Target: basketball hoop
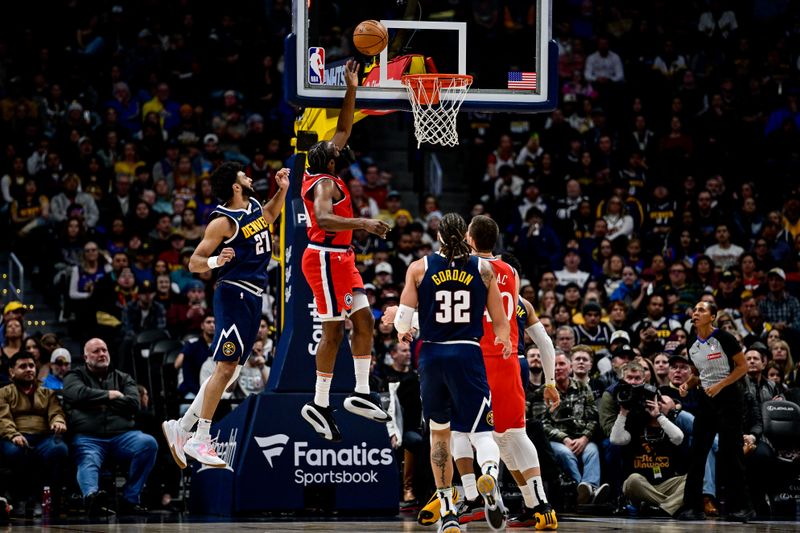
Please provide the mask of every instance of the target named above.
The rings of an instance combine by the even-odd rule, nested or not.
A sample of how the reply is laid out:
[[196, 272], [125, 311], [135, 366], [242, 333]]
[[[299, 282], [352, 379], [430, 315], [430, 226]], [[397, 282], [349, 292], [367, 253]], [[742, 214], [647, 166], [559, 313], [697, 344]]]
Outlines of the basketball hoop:
[[415, 134], [419, 147], [423, 142], [445, 146], [456, 146], [458, 142], [458, 136], [456, 130], [456, 117], [473, 80], [472, 76], [453, 74], [414, 74], [402, 76], [401, 82], [405, 87], [412, 106]]

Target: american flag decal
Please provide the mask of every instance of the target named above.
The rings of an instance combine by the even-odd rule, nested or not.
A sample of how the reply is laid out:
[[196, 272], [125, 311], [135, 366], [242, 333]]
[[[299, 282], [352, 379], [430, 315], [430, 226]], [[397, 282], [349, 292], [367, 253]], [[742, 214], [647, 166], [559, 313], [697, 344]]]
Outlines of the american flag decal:
[[517, 89], [532, 90], [536, 90], [537, 78], [537, 74], [534, 72], [524, 72], [514, 71], [512, 72], [508, 72], [507, 88], [512, 90]]

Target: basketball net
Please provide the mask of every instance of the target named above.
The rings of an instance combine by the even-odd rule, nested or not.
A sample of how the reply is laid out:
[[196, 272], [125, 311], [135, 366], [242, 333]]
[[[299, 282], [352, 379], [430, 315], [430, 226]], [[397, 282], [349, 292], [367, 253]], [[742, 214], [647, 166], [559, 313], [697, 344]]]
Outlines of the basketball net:
[[419, 148], [422, 143], [438, 144], [442, 146], [458, 146], [458, 136], [456, 130], [456, 120], [459, 110], [472, 83], [472, 76], [466, 75], [444, 74], [415, 74], [402, 76], [402, 82], [406, 89], [412, 107], [415, 135]]

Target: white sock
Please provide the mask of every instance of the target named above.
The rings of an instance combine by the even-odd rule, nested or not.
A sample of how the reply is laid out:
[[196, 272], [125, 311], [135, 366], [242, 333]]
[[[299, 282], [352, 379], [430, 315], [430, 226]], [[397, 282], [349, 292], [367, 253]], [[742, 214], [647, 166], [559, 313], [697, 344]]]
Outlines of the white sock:
[[448, 488], [437, 489], [437, 495], [440, 502], [440, 511], [441, 517], [449, 513], [457, 513], [453, 501], [453, 487], [446, 487]]
[[531, 494], [531, 488], [526, 484], [520, 487], [519, 487], [523, 497], [524, 501], [525, 507], [532, 509], [536, 505]]
[[195, 434], [195, 438], [202, 440], [210, 440], [210, 432], [211, 420], [199, 418], [197, 426], [197, 430]]
[[476, 486], [476, 482], [475, 473], [465, 474], [461, 475], [462, 484], [464, 489], [465, 497], [468, 500], [473, 500], [478, 497], [478, 492]]
[[363, 356], [353, 356], [356, 383], [355, 388], [355, 393], [367, 394], [370, 392], [369, 385], [369, 370], [371, 362], [371, 355], [365, 355]]
[[322, 373], [317, 370], [316, 377], [315, 392], [314, 403], [321, 407], [329, 407], [329, 393], [333, 375], [332, 373]]
[[534, 500], [534, 504], [532, 507], [539, 505], [541, 503], [547, 503], [548, 501], [545, 493], [541, 476], [534, 476], [530, 478], [526, 481], [526, 484], [531, 493], [532, 499]]
[[207, 384], [210, 379], [210, 377], [202, 382], [197, 394], [185, 414], [178, 421], [182, 429], [187, 432], [191, 432], [200, 417], [200, 411], [201, 413], [206, 388]]

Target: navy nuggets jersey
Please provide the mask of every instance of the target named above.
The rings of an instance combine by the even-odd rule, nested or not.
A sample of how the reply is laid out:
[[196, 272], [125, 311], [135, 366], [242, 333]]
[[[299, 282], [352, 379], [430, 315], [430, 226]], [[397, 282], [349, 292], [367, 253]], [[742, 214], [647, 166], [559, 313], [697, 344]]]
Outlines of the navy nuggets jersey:
[[432, 254], [424, 258], [425, 274], [418, 289], [419, 297], [419, 315], [421, 340], [431, 342], [443, 342], [457, 340], [479, 340], [483, 334], [483, 316], [488, 292], [480, 274], [479, 257], [472, 256], [465, 262], [461, 260], [452, 265], [448, 264], [446, 258], [438, 254]]
[[258, 201], [251, 198], [247, 209], [234, 210], [219, 206], [211, 213], [210, 218], [225, 216], [232, 221], [236, 229], [232, 237], [224, 241], [221, 247], [232, 247], [235, 252], [235, 257], [220, 268], [218, 280], [238, 285], [253, 292], [259, 293], [267, 287], [267, 269], [271, 256], [271, 236], [268, 225], [263, 217], [262, 208]]

